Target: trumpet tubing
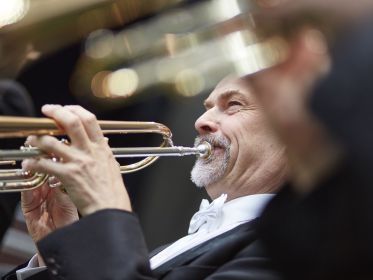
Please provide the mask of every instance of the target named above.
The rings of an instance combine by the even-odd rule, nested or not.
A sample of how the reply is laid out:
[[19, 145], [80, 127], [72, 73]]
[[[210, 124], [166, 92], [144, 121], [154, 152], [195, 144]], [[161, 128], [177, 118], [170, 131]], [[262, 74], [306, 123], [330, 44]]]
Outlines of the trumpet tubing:
[[[206, 159], [211, 154], [211, 145], [205, 142], [195, 147], [190, 147], [174, 146], [172, 140], [172, 134], [169, 128], [162, 124], [153, 122], [136, 122], [114, 121], [99, 121], [99, 124], [104, 134], [126, 134], [145, 133], [158, 134], [162, 136], [163, 140], [159, 147], [128, 147], [110, 148], [116, 158], [141, 157], [145, 158], [132, 164], [120, 166], [120, 170], [122, 174], [134, 172], [142, 169], [150, 165], [162, 156], [178, 156], [195, 155]], [[26, 137], [30, 135], [44, 135], [61, 136], [66, 134], [53, 120], [45, 118], [36, 118], [10, 117], [0, 117], [0, 138], [5, 138]], [[20, 169], [4, 169], [0, 171], [0, 192], [12, 192], [29, 190], [41, 186], [48, 178], [48, 174], [31, 174]], [[38, 148], [32, 147], [21, 147], [20, 149], [10, 150], [0, 150], [0, 165], [12, 164], [13, 165], [18, 161], [28, 158], [35, 157], [50, 157]]]

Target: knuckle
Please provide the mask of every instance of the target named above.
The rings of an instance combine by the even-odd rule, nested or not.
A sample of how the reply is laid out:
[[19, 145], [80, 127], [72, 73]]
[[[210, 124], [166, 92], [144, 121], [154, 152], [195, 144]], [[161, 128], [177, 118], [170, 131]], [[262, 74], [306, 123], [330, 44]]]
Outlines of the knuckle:
[[96, 122], [97, 120], [96, 116], [93, 114], [89, 112], [83, 117], [83, 121], [88, 124], [92, 124]]
[[78, 121], [80, 121], [78, 117], [74, 115], [70, 115], [68, 119], [66, 119], [65, 125], [73, 129], [75, 129], [79, 127], [80, 126], [80, 122]]
[[76, 163], [77, 163], [76, 167], [78, 168], [78, 171], [83, 171], [88, 170], [94, 165], [95, 161], [92, 157], [86, 156], [88, 157], [83, 157], [78, 159]]
[[81, 170], [78, 164], [69, 164], [68, 166], [67, 164], [65, 170], [63, 174], [60, 175], [64, 176], [75, 177], [79, 175], [81, 171]]
[[40, 139], [40, 147], [45, 150], [50, 150], [54, 148], [56, 144], [55, 138], [48, 136], [42, 136]]

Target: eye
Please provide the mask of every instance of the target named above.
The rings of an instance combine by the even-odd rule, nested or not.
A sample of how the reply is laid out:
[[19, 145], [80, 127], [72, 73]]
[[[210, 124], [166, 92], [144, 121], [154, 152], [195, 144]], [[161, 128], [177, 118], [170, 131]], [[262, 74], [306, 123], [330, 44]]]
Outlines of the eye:
[[228, 102], [228, 107], [237, 106], [242, 106], [242, 103], [238, 101], [234, 100], [232, 100]]
[[229, 114], [233, 114], [237, 112], [241, 109], [243, 105], [240, 101], [235, 100], [231, 100], [227, 102], [226, 107], [226, 112]]

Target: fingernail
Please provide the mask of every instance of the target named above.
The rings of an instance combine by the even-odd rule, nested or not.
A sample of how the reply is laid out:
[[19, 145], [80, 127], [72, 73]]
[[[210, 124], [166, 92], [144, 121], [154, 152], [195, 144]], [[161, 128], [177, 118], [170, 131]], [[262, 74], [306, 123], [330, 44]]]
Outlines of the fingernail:
[[25, 146], [32, 145], [33, 142], [36, 138], [36, 136], [31, 135], [27, 137], [24, 143]]
[[61, 107], [61, 105], [55, 104], [45, 104], [47, 105], [43, 105], [41, 109], [42, 109], [42, 112], [49, 111], [56, 109], [57, 107]]

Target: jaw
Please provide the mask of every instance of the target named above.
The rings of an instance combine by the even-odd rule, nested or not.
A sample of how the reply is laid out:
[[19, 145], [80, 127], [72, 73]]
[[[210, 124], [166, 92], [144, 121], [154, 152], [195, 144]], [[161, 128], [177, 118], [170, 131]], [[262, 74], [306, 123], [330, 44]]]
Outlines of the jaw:
[[198, 159], [195, 164], [191, 172], [191, 178], [194, 183], [199, 187], [205, 187], [208, 193], [210, 194], [209, 189], [220, 189], [220, 185], [222, 185], [222, 178], [224, 178], [226, 173], [229, 161], [229, 154], [227, 154], [226, 150], [219, 148], [221, 149], [214, 150], [210, 158], [206, 160], [204, 159]]
[[231, 174], [230, 170], [227, 169], [230, 167], [230, 163], [228, 162], [227, 168], [225, 168], [225, 170], [223, 174], [221, 174], [220, 178], [205, 186], [206, 191], [212, 200], [213, 199], [217, 198], [222, 195], [220, 194], [226, 193], [228, 196], [227, 200], [233, 199], [231, 198], [235, 196], [236, 184], [237, 180], [233, 180]]

